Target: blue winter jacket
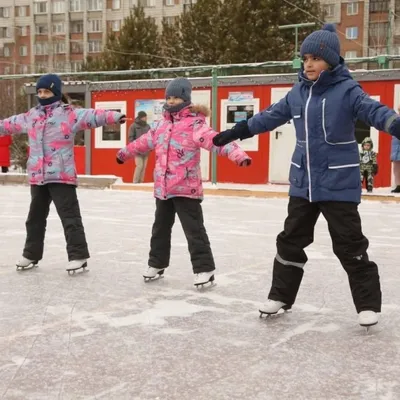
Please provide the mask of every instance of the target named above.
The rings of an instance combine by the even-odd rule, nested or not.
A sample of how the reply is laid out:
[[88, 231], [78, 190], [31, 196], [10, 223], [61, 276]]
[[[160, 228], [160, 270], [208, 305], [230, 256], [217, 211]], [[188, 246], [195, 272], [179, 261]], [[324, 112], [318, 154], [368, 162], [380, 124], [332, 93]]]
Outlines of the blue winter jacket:
[[352, 77], [343, 61], [334, 70], [321, 72], [318, 81], [311, 81], [306, 78], [302, 70], [299, 74], [299, 81], [283, 99], [248, 120], [248, 126], [251, 134], [258, 134], [275, 129], [293, 119], [297, 140], [291, 163], [289, 178], [290, 184], [289, 195], [307, 199], [311, 202], [328, 201], [342, 201], [359, 203], [361, 199], [361, 188], [358, 147], [355, 136], [355, 123], [358, 119], [379, 130], [388, 132], [391, 125], [398, 117], [395, 111], [369, 97]]

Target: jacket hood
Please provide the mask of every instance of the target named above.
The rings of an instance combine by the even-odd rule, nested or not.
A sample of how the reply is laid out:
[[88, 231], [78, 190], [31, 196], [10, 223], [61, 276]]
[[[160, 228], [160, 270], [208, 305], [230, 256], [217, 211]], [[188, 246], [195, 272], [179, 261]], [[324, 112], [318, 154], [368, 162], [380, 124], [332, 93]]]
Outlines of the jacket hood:
[[362, 142], [362, 149], [364, 145], [365, 144], [369, 143], [371, 146], [371, 151], [373, 148], [373, 142], [371, 138], [370, 137], [366, 137]]

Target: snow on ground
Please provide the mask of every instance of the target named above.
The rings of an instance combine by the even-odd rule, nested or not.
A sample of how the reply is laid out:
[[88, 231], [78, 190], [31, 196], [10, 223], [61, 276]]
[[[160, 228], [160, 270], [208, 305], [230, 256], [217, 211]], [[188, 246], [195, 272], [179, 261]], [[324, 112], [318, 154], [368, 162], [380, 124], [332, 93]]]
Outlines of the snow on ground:
[[28, 187], [0, 186], [0, 250], [0, 399], [52, 399], [206, 400], [239, 399], [243, 400], [296, 399], [400, 399], [399, 367], [400, 363], [400, 276], [399, 272], [400, 204], [366, 201], [360, 206], [365, 232], [371, 242], [370, 257], [379, 263], [384, 304], [380, 323], [367, 334], [358, 324], [345, 273], [332, 252], [325, 221], [321, 218], [317, 225], [316, 240], [308, 249], [309, 263], [293, 312], [267, 320], [259, 318], [258, 307], [266, 298], [270, 283], [276, 236], [282, 228], [288, 199], [268, 199], [209, 197], [203, 203], [206, 223], [217, 265], [216, 287], [201, 291], [195, 290], [187, 246], [180, 224], [176, 223], [173, 233], [171, 266], [164, 279], [144, 284], [141, 274], [147, 261], [149, 242], [154, 213], [152, 193], [87, 190], [79, 190], [82, 213], [92, 256], [87, 274], [68, 276], [65, 270], [67, 260], [61, 224], [53, 206], [49, 216], [44, 258], [37, 269], [18, 273], [14, 266], [21, 253], [25, 237], [25, 221], [30, 200]]

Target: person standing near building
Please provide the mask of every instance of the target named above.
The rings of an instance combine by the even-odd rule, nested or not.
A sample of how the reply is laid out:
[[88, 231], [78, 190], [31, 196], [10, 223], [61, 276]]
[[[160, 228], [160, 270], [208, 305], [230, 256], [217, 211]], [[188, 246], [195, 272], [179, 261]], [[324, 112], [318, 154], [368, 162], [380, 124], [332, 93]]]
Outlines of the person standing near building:
[[[144, 134], [150, 130], [150, 126], [147, 122], [147, 114], [143, 111], [139, 111], [135, 120], [129, 129], [129, 143], [134, 141], [140, 138]], [[149, 153], [145, 153], [141, 154], [137, 154], [135, 157], [135, 168], [133, 180], [133, 183], [143, 183]]]

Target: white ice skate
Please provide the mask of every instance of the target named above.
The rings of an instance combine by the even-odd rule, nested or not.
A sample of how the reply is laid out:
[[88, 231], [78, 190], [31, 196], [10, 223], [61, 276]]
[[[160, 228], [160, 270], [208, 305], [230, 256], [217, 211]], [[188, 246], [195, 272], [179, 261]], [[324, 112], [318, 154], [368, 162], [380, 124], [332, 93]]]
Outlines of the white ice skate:
[[367, 333], [370, 327], [377, 324], [378, 322], [378, 315], [376, 312], [368, 310], [369, 311], [361, 311], [358, 316], [358, 321], [360, 325], [367, 328]]
[[38, 266], [38, 261], [36, 260], [31, 260], [24, 257], [22, 257], [18, 262], [17, 260], [16, 267], [17, 271], [22, 270], [20, 271], [28, 270], [34, 268]]
[[259, 309], [260, 315], [260, 319], [265, 313], [267, 317], [271, 315], [277, 314], [282, 308], [285, 312], [290, 310], [292, 308], [291, 307], [280, 301], [276, 301], [274, 300], [268, 299], [266, 303]]
[[194, 281], [194, 285], [197, 287], [202, 287], [206, 284], [209, 283], [213, 284], [213, 283], [215, 279], [214, 274], [214, 270], [212, 271], [199, 273], [195, 274]]
[[73, 274], [77, 271], [81, 269], [82, 269], [82, 272], [86, 272], [87, 262], [86, 258], [81, 260], [73, 260], [69, 262], [67, 267], [66, 270], [67, 271], [69, 275]]
[[151, 266], [147, 267], [143, 274], [143, 275], [145, 282], [150, 282], [148, 281], [159, 279], [163, 277], [164, 271], [166, 269], [162, 268], [158, 268], [150, 267]]

